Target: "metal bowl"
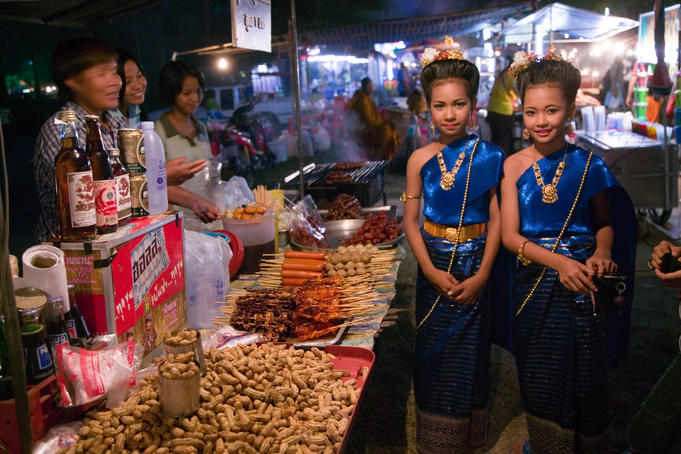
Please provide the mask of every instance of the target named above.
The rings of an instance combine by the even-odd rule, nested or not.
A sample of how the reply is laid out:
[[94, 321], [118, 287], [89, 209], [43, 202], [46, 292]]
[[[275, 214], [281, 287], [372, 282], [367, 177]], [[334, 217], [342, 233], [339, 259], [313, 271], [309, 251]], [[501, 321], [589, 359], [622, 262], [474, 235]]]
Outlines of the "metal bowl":
[[[330, 247], [328, 248], [320, 248], [302, 245], [298, 243], [291, 238], [291, 243], [296, 249], [317, 250], [322, 250], [335, 249], [341, 245], [345, 239], [350, 237], [364, 224], [365, 220], [361, 219], [347, 219], [349, 220], [327, 221], [322, 225], [326, 226], [325, 238]], [[404, 230], [398, 237], [391, 241], [376, 244], [375, 246], [379, 248], [389, 248], [399, 243], [404, 239], [405, 235]]]

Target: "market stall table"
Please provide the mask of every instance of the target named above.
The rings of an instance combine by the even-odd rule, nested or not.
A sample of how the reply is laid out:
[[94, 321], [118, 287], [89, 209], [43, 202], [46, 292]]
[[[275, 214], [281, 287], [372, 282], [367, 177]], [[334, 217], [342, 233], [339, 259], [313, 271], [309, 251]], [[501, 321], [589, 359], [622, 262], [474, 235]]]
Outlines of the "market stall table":
[[636, 209], [661, 209], [668, 212], [674, 207], [678, 206], [678, 188], [679, 168], [677, 152], [677, 146], [670, 143], [665, 151], [663, 142], [628, 131], [607, 130], [588, 133], [581, 131], [577, 131], [578, 145], [590, 151], [601, 157], [631, 198]]

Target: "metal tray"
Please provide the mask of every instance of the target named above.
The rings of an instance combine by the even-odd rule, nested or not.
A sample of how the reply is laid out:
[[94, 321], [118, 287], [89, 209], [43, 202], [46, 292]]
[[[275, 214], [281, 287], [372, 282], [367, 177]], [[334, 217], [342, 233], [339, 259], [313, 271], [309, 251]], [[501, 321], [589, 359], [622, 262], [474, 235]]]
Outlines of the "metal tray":
[[[324, 250], [335, 249], [342, 244], [344, 240], [350, 237], [361, 227], [365, 220], [361, 219], [347, 219], [349, 220], [328, 221], [323, 224], [327, 229], [325, 233], [325, 237], [330, 247], [328, 248], [318, 248], [299, 244], [291, 238], [291, 243], [296, 249], [317, 250]], [[394, 240], [374, 245], [379, 248], [389, 248], [401, 242], [405, 236], [404, 229], [401, 234]]]
[[348, 326], [343, 326], [335, 333], [322, 337], [300, 342], [293, 338], [288, 339], [284, 342], [290, 343], [297, 347], [324, 347], [337, 344], [340, 342]]
[[[363, 216], [366, 217], [372, 214], [375, 214], [381, 212], [386, 212], [387, 216], [395, 219], [396, 206], [390, 205], [383, 205], [385, 206], [368, 207], [360, 209]], [[327, 213], [328, 213], [328, 209], [320, 209], [319, 212], [322, 217]], [[325, 222], [331, 222], [330, 220]]]

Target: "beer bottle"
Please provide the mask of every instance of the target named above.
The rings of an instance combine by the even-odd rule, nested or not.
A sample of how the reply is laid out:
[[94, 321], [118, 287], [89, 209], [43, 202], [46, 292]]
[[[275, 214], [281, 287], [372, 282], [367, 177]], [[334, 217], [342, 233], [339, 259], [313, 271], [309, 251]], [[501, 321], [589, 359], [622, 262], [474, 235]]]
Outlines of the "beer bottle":
[[46, 312], [44, 316], [44, 321], [47, 332], [47, 337], [49, 346], [53, 359], [54, 364], [57, 364], [57, 346], [64, 344], [69, 345], [68, 336], [63, 315], [63, 299], [60, 297], [48, 297]]
[[116, 182], [109, 158], [109, 155], [103, 147], [99, 122], [99, 117], [95, 115], [86, 115], [86, 152], [91, 162], [94, 182], [94, 191], [96, 214], [96, 222], [97, 232], [101, 234], [116, 232], [118, 223], [116, 197]]
[[[89, 330], [76, 302], [75, 291], [75, 285], [69, 283], [67, 286], [70, 304], [70, 318], [74, 321], [75, 338], [89, 338], [90, 334]], [[67, 327], [68, 330], [68, 324]]]
[[116, 179], [117, 197], [118, 221], [119, 226], [127, 224], [130, 222], [132, 213], [132, 201], [130, 187], [130, 181], [129, 172], [120, 160], [120, 152], [118, 148], [114, 148], [110, 150], [110, 161]]
[[77, 130], [75, 126], [76, 116], [74, 110], [65, 110], [60, 112], [57, 118], [61, 128], [60, 134], [61, 148], [54, 160], [55, 176], [57, 199], [57, 208], [61, 233], [61, 240], [67, 242], [77, 242], [94, 240], [96, 235], [95, 227], [96, 217], [93, 186], [93, 176], [90, 159], [79, 144]]

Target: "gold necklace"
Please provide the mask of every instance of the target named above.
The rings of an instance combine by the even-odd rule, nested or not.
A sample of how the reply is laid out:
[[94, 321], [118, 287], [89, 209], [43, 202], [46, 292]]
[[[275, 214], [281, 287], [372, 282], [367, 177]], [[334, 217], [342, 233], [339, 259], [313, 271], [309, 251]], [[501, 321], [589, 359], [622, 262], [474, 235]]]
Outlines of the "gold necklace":
[[[466, 155], [465, 151], [470, 140], [468, 139], [464, 147], [463, 151], [459, 154], [454, 166], [451, 171], [447, 171], [446, 165], [443, 158], [442, 151], [440, 150], [437, 155], [439, 165], [441, 172], [441, 178], [440, 187], [445, 191], [450, 190], [454, 185], [455, 179], [458, 172], [464, 160]], [[476, 139], [476, 144], [479, 139], [480, 138]]]
[[[545, 184], [538, 164], [535, 157], [533, 165], [533, 169], [537, 185], [542, 189], [542, 202], [548, 204], [554, 204], [558, 199], [557, 186], [563, 173], [566, 161], [567, 149], [562, 160], [559, 164], [555, 174], [552, 180], [551, 184]], [[536, 149], [533, 144], [533, 157], [536, 153]]]

